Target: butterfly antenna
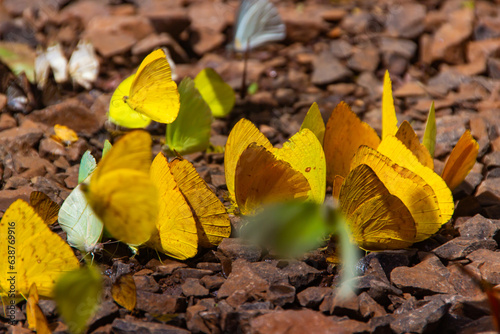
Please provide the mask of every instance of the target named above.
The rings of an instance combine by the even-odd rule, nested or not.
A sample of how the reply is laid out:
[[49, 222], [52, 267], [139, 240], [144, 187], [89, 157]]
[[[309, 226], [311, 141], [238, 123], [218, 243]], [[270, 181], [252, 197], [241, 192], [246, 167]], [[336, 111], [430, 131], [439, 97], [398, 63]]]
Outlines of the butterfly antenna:
[[249, 55], [248, 46], [248, 41], [247, 43], [247, 47], [244, 53], [244, 66], [243, 70], [241, 87], [240, 94], [240, 98], [243, 100], [245, 98], [246, 92], [246, 75], [247, 71], [248, 53]]

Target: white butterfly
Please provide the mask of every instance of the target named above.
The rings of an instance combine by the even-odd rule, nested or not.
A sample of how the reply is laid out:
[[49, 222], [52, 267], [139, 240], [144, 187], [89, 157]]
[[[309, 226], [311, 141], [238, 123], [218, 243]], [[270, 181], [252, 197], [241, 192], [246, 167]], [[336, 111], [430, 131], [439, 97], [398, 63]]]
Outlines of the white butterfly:
[[267, 0], [241, 0], [237, 15], [235, 26], [235, 31], [233, 47], [237, 52], [245, 52], [255, 48], [268, 42], [283, 40], [286, 36], [286, 28], [275, 6]]
[[68, 69], [73, 81], [84, 87], [86, 89], [90, 89], [97, 78], [99, 73], [99, 62], [95, 53], [93, 45], [91, 43], [81, 40], [78, 44], [69, 61]]

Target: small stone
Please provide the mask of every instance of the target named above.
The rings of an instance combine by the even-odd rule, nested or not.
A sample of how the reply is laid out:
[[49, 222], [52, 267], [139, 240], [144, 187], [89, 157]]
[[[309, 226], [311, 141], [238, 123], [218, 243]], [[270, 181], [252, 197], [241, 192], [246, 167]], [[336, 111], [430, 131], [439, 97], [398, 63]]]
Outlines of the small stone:
[[212, 262], [200, 262], [196, 264], [196, 268], [199, 269], [206, 270], [210, 270], [213, 272], [220, 272], [222, 267], [220, 263]]
[[248, 298], [252, 296], [256, 299], [259, 299], [264, 297], [269, 287], [269, 283], [254, 272], [250, 267], [250, 263], [243, 259], [238, 259], [233, 262], [233, 270], [218, 292], [218, 298], [227, 298], [227, 301], [231, 306], [236, 307], [244, 303]]
[[498, 251], [484, 249], [480, 249], [468, 255], [467, 258], [473, 262], [466, 267], [477, 268], [481, 275], [480, 276], [491, 284], [496, 285], [500, 284], [500, 258], [498, 255]]
[[342, 325], [338, 324], [322, 314], [311, 310], [306, 309], [304, 310], [290, 310], [273, 312], [256, 317], [250, 321], [251, 333], [268, 334], [285, 334], [320, 333], [349, 333]]
[[133, 276], [134, 282], [136, 286], [136, 290], [146, 291], [148, 292], [152, 292], [154, 293], [159, 291], [160, 290], [160, 286], [159, 285], [153, 277], [145, 275], [140, 275], [140, 276], [136, 274], [136, 275]]
[[[186, 316], [187, 326], [190, 331], [196, 333], [212, 333], [216, 330], [218, 323], [217, 323], [220, 317], [219, 313], [215, 309], [215, 301], [211, 298], [201, 300], [195, 305], [188, 307], [186, 311]], [[216, 317], [212, 317], [213, 314]]]
[[295, 295], [296, 291], [294, 287], [288, 284], [273, 284], [268, 288], [266, 299], [272, 303], [277, 306], [283, 306], [289, 303], [293, 303], [295, 299]]
[[201, 285], [198, 279], [193, 278], [189, 278], [185, 280], [185, 281], [182, 285], [182, 289], [183, 293], [186, 297], [190, 297], [192, 296], [197, 297], [201, 297], [206, 296], [209, 294], [209, 290]]
[[439, 322], [448, 311], [450, 307], [450, 304], [438, 299], [436, 299], [412, 311], [397, 315], [395, 320], [391, 324], [391, 329], [396, 333], [418, 333], [431, 332], [436, 329]]
[[191, 278], [195, 278], [200, 279], [205, 276], [207, 275], [211, 275], [214, 273], [210, 270], [207, 270], [191, 268], [179, 268], [174, 271], [172, 275], [174, 279], [180, 282], [184, 282], [186, 279]]
[[0, 209], [3, 213], [16, 199], [22, 199], [29, 203], [30, 193], [35, 190], [32, 186], [23, 186], [19, 188], [12, 190], [4, 190], [0, 191]]
[[207, 289], [212, 290], [220, 288], [225, 281], [226, 280], [224, 277], [216, 275], [212, 275], [214, 276], [204, 276], [204, 277], [200, 279], [200, 283], [202, 283]]
[[13, 152], [18, 151], [22, 151], [35, 146], [40, 140], [43, 137], [44, 131], [41, 126], [36, 123], [27, 120], [22, 123], [21, 127], [16, 127], [6, 130], [0, 132], [0, 144], [6, 151]]
[[371, 298], [369, 294], [363, 291], [358, 297], [359, 303], [359, 310], [361, 314], [365, 319], [369, 318], [380, 317], [384, 316], [387, 314], [384, 308], [379, 304], [372, 298]]
[[261, 249], [254, 245], [247, 242], [240, 238], [225, 238], [218, 247], [218, 250], [222, 252], [224, 255], [233, 260], [240, 259], [244, 259], [250, 262], [254, 262], [259, 260], [261, 256]]
[[330, 310], [330, 314], [341, 316], [347, 316], [351, 318], [355, 318], [359, 316], [360, 307], [358, 297], [351, 291], [342, 295], [337, 292], [333, 294], [333, 298]]
[[352, 55], [354, 47], [346, 41], [342, 39], [337, 39], [330, 42], [330, 51], [333, 57], [340, 59], [346, 59]]
[[137, 300], [136, 309], [144, 311], [154, 315], [160, 315], [184, 312], [186, 308], [186, 299], [183, 297], [177, 297], [164, 294], [153, 293], [145, 291], [137, 291]]
[[391, 273], [390, 277], [393, 284], [404, 291], [413, 294], [422, 295], [438, 293], [457, 293], [453, 287], [447, 280], [449, 276], [449, 272], [435, 255], [429, 255], [428, 257], [418, 264], [412, 267], [396, 267]]
[[297, 288], [308, 285], [313, 281], [320, 275], [320, 271], [310, 266], [303, 262], [297, 261], [291, 261], [286, 267], [282, 268], [283, 272], [288, 275], [288, 277], [290, 284]]
[[464, 296], [472, 297], [477, 296], [482, 294], [481, 288], [470, 276], [465, 273], [456, 265], [448, 265], [448, 269], [450, 273], [448, 280], [454, 287], [458, 294]]
[[286, 39], [295, 42], [301, 42], [306, 43], [317, 38], [320, 33], [326, 29], [325, 23], [321, 18], [321, 11], [314, 12], [306, 9], [306, 12], [300, 12], [292, 7], [279, 7], [280, 14], [286, 26]]
[[358, 72], [362, 72], [367, 71], [372, 72], [376, 70], [378, 66], [379, 62], [379, 49], [370, 44], [365, 45], [357, 46], [354, 50], [354, 54], [348, 59], [347, 66], [351, 69]]
[[305, 307], [312, 309], [316, 309], [322, 302], [325, 296], [333, 292], [332, 288], [326, 287], [309, 287], [297, 294], [297, 298], [300, 304]]
[[[17, 122], [16, 121], [10, 114], [6, 113], [2, 113], [0, 116], [0, 131], [2, 131], [13, 128], [17, 126]], [[0, 101], [2, 98], [0, 94], [0, 96]], [[1, 107], [1, 100], [0, 102], [0, 107]], [[0, 110], [1, 110], [4, 108], [0, 108]]]
[[177, 327], [166, 324], [159, 323], [153, 322], [147, 322], [136, 319], [132, 317], [128, 317], [124, 319], [116, 318], [111, 325], [113, 332], [118, 333], [154, 333], [177, 334], [187, 334], [191, 333], [190, 331]]
[[173, 261], [171, 262], [173, 263], [165, 263], [161, 265], [159, 265], [156, 269], [159, 275], [163, 276], [167, 275], [171, 275], [176, 269], [182, 268], [186, 268], [187, 264], [181, 262]]
[[313, 66], [314, 69], [311, 78], [312, 83], [316, 85], [324, 85], [343, 80], [351, 76], [352, 72], [339, 62], [340, 61], [333, 57], [331, 53], [327, 51], [324, 51], [314, 59]]
[[425, 5], [415, 2], [411, 2], [409, 3], [403, 3], [395, 6], [394, 10], [389, 10], [389, 14], [386, 21], [386, 27], [387, 31], [391, 36], [412, 39], [416, 38], [423, 32], [425, 27], [424, 22], [426, 15], [426, 9]]
[[469, 254], [478, 249], [482, 249], [495, 250], [498, 246], [495, 240], [491, 239], [476, 239], [465, 237], [458, 237], [451, 240], [439, 247], [432, 251], [441, 258], [448, 260], [455, 260], [465, 258]]
[[496, 178], [491, 178], [489, 179], [483, 180], [477, 189], [476, 196], [477, 199], [482, 206], [486, 206], [495, 205], [500, 202], [500, 184]]
[[486, 218], [479, 214], [478, 214], [473, 217], [464, 221], [455, 224], [455, 226], [458, 230], [461, 236], [464, 237], [479, 239], [484, 239], [493, 238], [497, 234], [500, 229], [500, 220], [494, 220]]

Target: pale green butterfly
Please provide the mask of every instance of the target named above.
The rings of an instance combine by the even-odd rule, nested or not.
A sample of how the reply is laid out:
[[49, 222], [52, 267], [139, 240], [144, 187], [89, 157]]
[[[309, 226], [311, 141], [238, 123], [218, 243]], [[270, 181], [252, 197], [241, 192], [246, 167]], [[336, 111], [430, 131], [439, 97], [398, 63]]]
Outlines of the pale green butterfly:
[[[91, 254], [100, 249], [100, 244], [103, 232], [103, 224], [90, 207], [80, 187], [80, 183], [89, 178], [96, 167], [96, 160], [89, 151], [86, 151], [82, 157], [79, 170], [78, 180], [79, 184], [70, 194], [63, 203], [59, 211], [58, 219], [61, 227], [66, 233], [68, 244], [86, 254], [91, 253]], [[103, 151], [103, 157], [112, 145], [106, 140]]]
[[167, 125], [166, 130], [166, 140], [167, 150], [174, 151], [182, 155], [205, 150], [208, 147], [209, 143], [211, 129], [212, 115], [209, 107], [196, 88], [192, 79], [186, 76], [177, 87], [180, 95], [180, 107], [178, 115], [175, 121]]
[[216, 117], [225, 117], [232, 109], [235, 102], [235, 93], [231, 86], [224, 81], [214, 69], [210, 68], [206, 68], [198, 73], [194, 80], [195, 86], [203, 98], [210, 108], [213, 116]]

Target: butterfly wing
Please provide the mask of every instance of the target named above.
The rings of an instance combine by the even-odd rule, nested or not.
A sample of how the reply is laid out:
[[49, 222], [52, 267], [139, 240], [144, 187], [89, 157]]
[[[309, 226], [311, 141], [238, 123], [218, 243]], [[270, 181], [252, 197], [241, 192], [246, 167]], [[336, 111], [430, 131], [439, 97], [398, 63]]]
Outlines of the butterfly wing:
[[132, 82], [128, 98], [125, 98], [125, 102], [134, 110], [149, 117], [154, 120], [161, 123], [171, 123], [176, 119], [180, 107], [179, 94], [176, 83], [171, 79], [171, 69], [163, 50], [157, 49], [150, 58], [147, 57], [140, 66]]
[[350, 170], [350, 165], [352, 158], [360, 146], [364, 145], [375, 148], [379, 145], [380, 140], [375, 131], [367, 123], [363, 122], [354, 114], [346, 103], [340, 102], [332, 112], [326, 126], [324, 141], [324, 148], [327, 170], [327, 182], [332, 183], [336, 175], [346, 177]]
[[349, 173], [341, 187], [339, 197], [340, 210], [346, 215], [348, 224], [350, 225], [353, 239], [363, 249], [371, 251], [390, 249], [397, 249], [409, 247], [413, 243], [416, 233], [416, 227], [411, 213], [400, 199], [390, 193], [371, 168], [366, 165], [359, 165]]
[[269, 42], [283, 40], [286, 36], [286, 28], [282, 20], [276, 7], [267, 0], [241, 0], [238, 11], [235, 28], [234, 47], [237, 52], [244, 52]]
[[47, 195], [42, 192], [37, 191], [33, 191], [30, 195], [30, 204], [37, 213], [47, 225], [52, 225], [57, 221], [57, 217], [59, 209], [59, 205], [50, 199]]
[[421, 164], [413, 153], [398, 139], [394, 136], [387, 135], [381, 142], [377, 150], [384, 155], [391, 159], [395, 163], [400, 166], [408, 169], [422, 178], [433, 190], [438, 201], [441, 216], [440, 223], [442, 225], [449, 221], [454, 211], [454, 204], [452, 194], [445, 181], [431, 169]]
[[[363, 164], [369, 166], [388, 190], [392, 194], [398, 197], [409, 210], [416, 224], [417, 230], [417, 235], [414, 242], [421, 241], [427, 238], [438, 231], [442, 224], [442, 217], [437, 196], [432, 188], [421, 176], [414, 172], [395, 163], [390, 159], [379, 152], [363, 145], [358, 151], [352, 161], [352, 169]], [[402, 147], [407, 148], [400, 142], [399, 142]]]
[[434, 169], [434, 164], [433, 159], [427, 148], [422, 144], [419, 141], [418, 137], [409, 123], [406, 120], [402, 122], [395, 135], [417, 158], [421, 164], [431, 169]]
[[461, 137], [452, 151], [446, 163], [442, 173], [442, 177], [451, 190], [455, 189], [459, 185], [461, 184], [472, 168], [475, 164], [479, 149], [479, 144], [474, 139], [469, 131], [466, 131]]
[[231, 233], [231, 227], [228, 215], [224, 206], [214, 193], [200, 176], [192, 164], [186, 160], [182, 159], [175, 159], [170, 164], [171, 171], [182, 193], [192, 209], [194, 217], [197, 219], [198, 235], [199, 242], [202, 247], [210, 247], [219, 245], [223, 239], [229, 237]]
[[313, 132], [308, 129], [303, 129], [291, 137], [290, 140], [284, 143], [282, 148], [273, 150], [278, 159], [288, 162], [292, 168], [300, 172], [306, 177], [311, 189], [308, 195], [309, 199], [319, 204], [324, 202], [326, 187], [326, 166], [324, 153], [321, 144]]
[[323, 145], [325, 129], [325, 124], [318, 106], [315, 101], [311, 106], [307, 113], [301, 126], [300, 130], [307, 128], [315, 134], [319, 141], [321, 145]]
[[198, 240], [196, 223], [189, 205], [181, 192], [171, 171], [166, 157], [160, 153], [155, 158], [151, 166], [151, 178], [158, 188], [159, 198], [159, 214], [156, 223], [156, 231], [148, 242], [148, 245], [172, 257], [183, 260], [195, 256], [197, 253]]
[[263, 205], [273, 203], [295, 199], [306, 199], [311, 188], [305, 176], [300, 172], [296, 170], [287, 162], [277, 159], [275, 155], [264, 147], [252, 143], [244, 150], [239, 159], [236, 167], [235, 180], [235, 188], [236, 202], [242, 214], [248, 214], [253, 213]]
[[[79, 267], [79, 262], [71, 249], [57, 234], [53, 233], [28, 203], [19, 199], [10, 205], [0, 221], [0, 236], [2, 243], [0, 250], [0, 255], [3, 260], [0, 263], [0, 296], [5, 297], [10, 289], [9, 277], [15, 276], [16, 296], [27, 295], [32, 282], [37, 284], [39, 295], [50, 298], [55, 280], [63, 273]], [[16, 255], [12, 254], [13, 249]]]
[[241, 119], [232, 129], [230, 133], [225, 147], [224, 164], [226, 184], [227, 186], [231, 201], [235, 204], [235, 174], [238, 161], [243, 151], [253, 142], [264, 147], [269, 150], [271, 150], [272, 146], [268, 139], [262, 134], [252, 122], [246, 119]]
[[66, 232], [69, 245], [78, 249], [83, 253], [93, 252], [95, 250], [96, 246], [101, 240], [103, 229], [103, 224], [93, 211], [87, 201], [84, 194], [81, 190], [81, 185], [78, 185], [70, 194], [63, 203], [59, 212], [59, 224], [64, 231]]

